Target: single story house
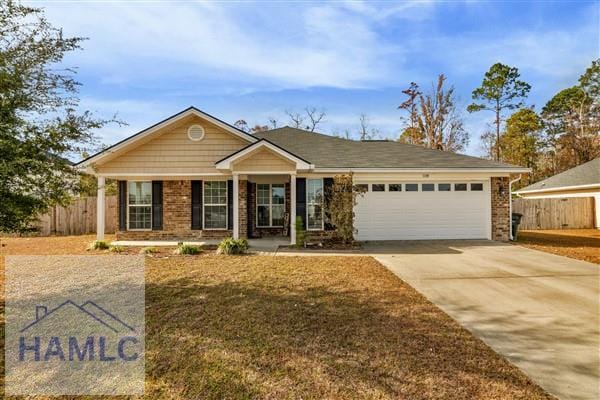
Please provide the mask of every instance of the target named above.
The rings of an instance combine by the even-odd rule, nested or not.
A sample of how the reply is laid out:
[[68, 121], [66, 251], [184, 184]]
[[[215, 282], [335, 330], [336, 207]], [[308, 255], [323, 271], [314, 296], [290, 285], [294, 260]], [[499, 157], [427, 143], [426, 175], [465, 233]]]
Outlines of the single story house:
[[594, 199], [593, 203], [595, 218], [595, 227], [600, 229], [600, 157], [593, 160], [558, 174], [523, 188], [515, 192], [519, 196], [526, 199], [559, 198], [588, 197]]
[[292, 244], [296, 242], [294, 223], [298, 215], [309, 237], [328, 237], [336, 228], [327, 222], [327, 189], [336, 175], [352, 173], [355, 184], [364, 185], [366, 191], [355, 207], [356, 240], [475, 239], [509, 240], [510, 226], [510, 174], [527, 173], [528, 169], [477, 158], [390, 141], [356, 141], [285, 127], [250, 135], [196, 108], [190, 107], [78, 163], [77, 168], [98, 177], [98, 239], [104, 236], [104, 183], [106, 178], [118, 180], [119, 197], [117, 239], [122, 240], [198, 239], [202, 238], [288, 236]]

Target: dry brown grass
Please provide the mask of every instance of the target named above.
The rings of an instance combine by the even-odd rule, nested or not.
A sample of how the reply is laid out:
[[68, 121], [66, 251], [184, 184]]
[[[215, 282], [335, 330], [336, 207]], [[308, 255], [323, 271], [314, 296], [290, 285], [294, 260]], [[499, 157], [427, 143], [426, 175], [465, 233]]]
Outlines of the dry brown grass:
[[518, 243], [523, 246], [551, 253], [595, 263], [600, 265], [600, 230], [596, 229], [573, 229], [571, 230], [554, 230], [520, 231], [518, 234]]
[[[514, 367], [373, 259], [366, 257], [311, 257], [225, 256], [206, 255], [199, 257], [148, 258], [146, 273], [146, 399], [273, 399], [288, 398], [319, 399], [329, 398], [460, 399], [544, 399], [552, 398]], [[19, 248], [35, 251], [33, 247], [9, 243], [4, 252], [14, 254]], [[74, 244], [73, 251], [83, 251]]]

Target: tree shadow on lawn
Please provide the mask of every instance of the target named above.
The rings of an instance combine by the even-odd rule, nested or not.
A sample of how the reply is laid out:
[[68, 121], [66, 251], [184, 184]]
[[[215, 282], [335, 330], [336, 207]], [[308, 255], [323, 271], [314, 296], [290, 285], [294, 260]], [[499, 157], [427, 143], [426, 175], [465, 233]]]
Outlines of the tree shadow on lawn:
[[332, 290], [328, 286], [297, 287], [271, 287], [234, 281], [211, 284], [186, 277], [177, 279], [148, 283], [146, 289], [147, 374], [149, 395], [162, 397], [167, 393], [187, 398], [367, 398], [452, 399], [551, 398], [517, 369], [464, 329], [411, 288], [399, 281], [397, 290], [383, 291], [384, 295], [372, 296], [365, 290]]

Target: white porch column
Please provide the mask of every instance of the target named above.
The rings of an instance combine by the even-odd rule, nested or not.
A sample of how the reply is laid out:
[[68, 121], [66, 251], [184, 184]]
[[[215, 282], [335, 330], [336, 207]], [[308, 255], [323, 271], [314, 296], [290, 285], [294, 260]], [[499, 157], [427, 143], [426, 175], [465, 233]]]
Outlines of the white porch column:
[[295, 228], [296, 214], [296, 175], [291, 173], [290, 178], [290, 201], [291, 205], [290, 210], [290, 244], [295, 246], [296, 242], [296, 232]]
[[238, 240], [239, 236], [239, 175], [235, 174], [233, 176], [233, 234], [233, 238]]
[[97, 181], [97, 240], [104, 240], [105, 226], [105, 178], [102, 176], [98, 176]]

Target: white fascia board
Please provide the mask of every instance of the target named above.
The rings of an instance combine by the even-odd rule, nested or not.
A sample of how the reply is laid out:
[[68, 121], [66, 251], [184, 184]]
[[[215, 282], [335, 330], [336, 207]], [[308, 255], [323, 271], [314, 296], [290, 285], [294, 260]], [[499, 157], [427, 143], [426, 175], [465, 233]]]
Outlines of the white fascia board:
[[560, 191], [569, 191], [583, 189], [588, 189], [598, 187], [600, 188], [600, 183], [596, 183], [592, 184], [581, 185], [571, 186], [555, 187], [543, 189], [521, 190], [514, 193], [518, 194], [527, 194], [542, 193]]
[[182, 119], [191, 115], [194, 115], [206, 120], [216, 125], [230, 133], [251, 143], [258, 141], [258, 139], [248, 134], [243, 133], [220, 121], [196, 109], [189, 109], [189, 110], [182, 112], [136, 134], [135, 134], [119, 143], [89, 158], [76, 166], [79, 169], [86, 168], [113, 153], [121, 150], [133, 144], [138, 141], [151, 135], [157, 131]]
[[220, 161], [215, 165], [217, 169], [222, 169], [229, 170], [234, 162], [264, 147], [270, 150], [284, 158], [296, 164], [296, 170], [310, 170], [314, 168], [314, 165], [309, 163], [286, 151], [265, 140], [261, 140], [244, 149]]
[[526, 168], [515, 168], [511, 169], [493, 168], [315, 168], [313, 172], [318, 173], [400, 173], [458, 173], [462, 172], [467, 173], [482, 173], [497, 174], [530, 173], [532, 169]]

